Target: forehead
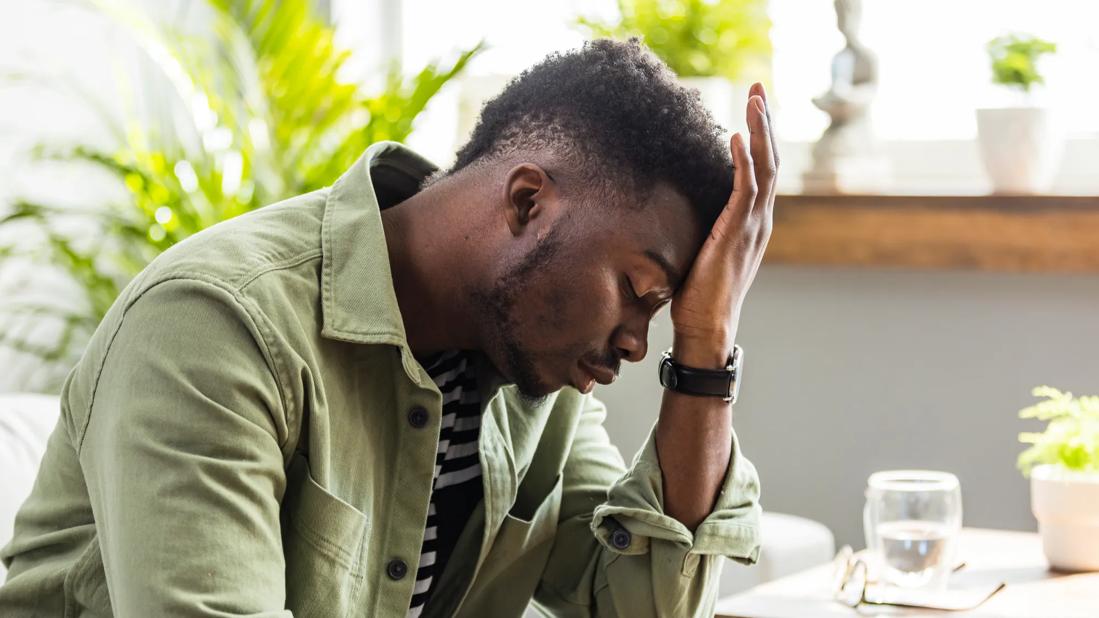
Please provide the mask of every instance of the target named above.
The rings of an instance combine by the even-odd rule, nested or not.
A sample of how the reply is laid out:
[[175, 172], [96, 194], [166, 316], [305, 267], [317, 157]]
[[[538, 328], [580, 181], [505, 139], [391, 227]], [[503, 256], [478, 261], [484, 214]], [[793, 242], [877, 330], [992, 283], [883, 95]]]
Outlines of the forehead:
[[611, 249], [640, 257], [655, 253], [684, 276], [687, 272], [704, 236], [695, 213], [687, 199], [667, 183], [657, 183], [647, 194], [640, 197], [641, 202], [635, 202], [595, 213], [601, 220], [606, 239], [616, 245]]

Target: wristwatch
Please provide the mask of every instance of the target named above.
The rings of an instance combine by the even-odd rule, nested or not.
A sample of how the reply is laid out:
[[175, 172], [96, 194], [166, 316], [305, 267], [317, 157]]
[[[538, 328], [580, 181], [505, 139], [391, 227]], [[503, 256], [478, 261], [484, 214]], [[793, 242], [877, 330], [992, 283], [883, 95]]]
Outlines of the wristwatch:
[[672, 357], [670, 349], [664, 352], [659, 367], [659, 379], [662, 386], [676, 392], [694, 396], [707, 396], [720, 397], [726, 402], [735, 404], [740, 388], [743, 360], [743, 351], [739, 345], [734, 345], [734, 350], [723, 369], [701, 369], [684, 366], [675, 361]]

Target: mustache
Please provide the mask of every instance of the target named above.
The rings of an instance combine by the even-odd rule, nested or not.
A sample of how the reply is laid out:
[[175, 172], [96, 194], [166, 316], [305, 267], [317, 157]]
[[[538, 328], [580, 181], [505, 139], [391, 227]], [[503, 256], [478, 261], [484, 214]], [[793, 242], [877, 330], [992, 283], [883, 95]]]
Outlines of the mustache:
[[610, 369], [617, 378], [620, 373], [622, 356], [614, 350], [609, 350], [604, 354], [600, 355], [590, 363], [593, 367], [602, 367]]

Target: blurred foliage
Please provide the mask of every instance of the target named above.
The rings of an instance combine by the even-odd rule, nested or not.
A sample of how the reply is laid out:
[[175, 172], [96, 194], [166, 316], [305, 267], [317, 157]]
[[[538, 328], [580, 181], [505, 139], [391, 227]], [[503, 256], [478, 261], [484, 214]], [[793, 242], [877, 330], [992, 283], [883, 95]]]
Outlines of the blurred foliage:
[[581, 17], [576, 23], [594, 38], [604, 37], [621, 38], [638, 37], [680, 77], [705, 77], [716, 76], [735, 81], [744, 76], [749, 69], [769, 61], [771, 53], [770, 32], [771, 25], [766, 0], [618, 0], [619, 20], [615, 22], [604, 22]]
[[1044, 397], [1045, 400], [1019, 411], [1020, 418], [1030, 418], [1049, 422], [1043, 433], [1028, 432], [1020, 433], [1019, 441], [1030, 445], [1018, 458], [1018, 466], [1026, 476], [1034, 466], [1044, 464], [1058, 465], [1071, 471], [1099, 472], [1099, 396], [1088, 396], [1076, 397], [1047, 386], [1034, 388], [1032, 394], [1036, 397]]
[[[187, 33], [169, 23], [158, 23], [135, 7], [112, 0], [91, 0], [88, 5], [133, 39], [153, 72], [169, 85], [174, 114], [155, 123], [133, 112], [121, 127], [97, 98], [111, 93], [84, 93], [76, 79], [65, 85], [106, 126], [115, 126], [116, 149], [102, 150], [81, 143], [62, 147], [38, 146], [32, 154], [36, 159], [94, 166], [119, 182], [123, 199], [83, 209], [17, 198], [0, 220], [4, 230], [19, 226], [14, 241], [0, 247], [0, 260], [31, 260], [51, 265], [74, 282], [85, 298], [63, 304], [7, 301], [0, 305], [0, 346], [33, 355], [66, 371], [79, 357], [85, 343], [125, 285], [158, 254], [183, 239], [207, 227], [269, 203], [329, 185], [356, 160], [368, 145], [379, 140], [404, 141], [429, 100], [479, 52], [481, 45], [460, 54], [452, 64], [432, 64], [407, 78], [393, 65], [381, 93], [369, 94], [338, 76], [351, 54], [334, 43], [334, 29], [317, 15], [310, 0], [205, 0], [211, 26], [204, 37]], [[60, 327], [56, 337], [41, 338], [44, 322]]]
[[1037, 63], [1041, 56], [1057, 52], [1056, 44], [1031, 35], [1021, 34], [1010, 34], [995, 38], [986, 45], [990, 57], [994, 83], [1018, 88], [1028, 93], [1035, 84], [1044, 84], [1044, 79], [1038, 70]]

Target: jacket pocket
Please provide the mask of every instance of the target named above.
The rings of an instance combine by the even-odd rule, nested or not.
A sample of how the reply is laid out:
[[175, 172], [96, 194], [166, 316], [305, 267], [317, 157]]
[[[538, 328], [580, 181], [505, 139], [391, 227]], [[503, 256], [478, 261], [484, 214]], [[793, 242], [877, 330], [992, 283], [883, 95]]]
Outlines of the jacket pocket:
[[529, 603], [540, 580], [553, 545], [561, 506], [562, 494], [562, 479], [559, 474], [550, 491], [540, 503], [519, 505], [507, 514], [460, 611], [462, 616], [520, 616]]
[[304, 457], [296, 456], [287, 472], [287, 489], [282, 508], [282, 532], [284, 553], [286, 561], [286, 606], [297, 616], [344, 616], [349, 614], [357, 597], [364, 579], [363, 547], [368, 521], [366, 516], [355, 508], [327, 491], [314, 480]]
[[[507, 515], [496, 537], [486, 563], [493, 562], [492, 558], [504, 559], [512, 556], [526, 563], [537, 562], [543, 564], [548, 555], [556, 530], [561, 506], [562, 490], [562, 477], [558, 475], [551, 490], [535, 508], [513, 508]], [[543, 553], [541, 561], [535, 558]]]

